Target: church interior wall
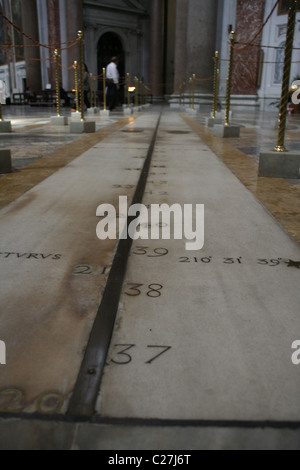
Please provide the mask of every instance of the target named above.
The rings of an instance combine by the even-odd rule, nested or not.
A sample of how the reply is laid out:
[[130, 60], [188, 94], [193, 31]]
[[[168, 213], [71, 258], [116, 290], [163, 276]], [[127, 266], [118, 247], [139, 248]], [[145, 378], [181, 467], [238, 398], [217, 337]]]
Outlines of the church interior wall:
[[[187, 17], [180, 22], [178, 16], [183, 14], [181, 7], [186, 3], [181, 0], [161, 0], [165, 6], [163, 56], [163, 69], [164, 95], [178, 94], [178, 77], [182, 75], [182, 79], [186, 79], [194, 73], [200, 78], [212, 75], [214, 50], [218, 50], [220, 58], [220, 99], [224, 101], [226, 94], [226, 84], [228, 72], [228, 61], [230, 46], [228, 41], [230, 29], [237, 30], [237, 10], [240, 0], [215, 0], [208, 2], [201, 0], [189, 0], [187, 6]], [[117, 0], [105, 1], [71, 0], [51, 0], [58, 8], [60, 40], [65, 42], [75, 38], [79, 28], [83, 27], [85, 42], [85, 60], [91, 73], [98, 75], [102, 73], [98, 64], [98, 42], [105, 33], [110, 32], [117, 34], [121, 41], [124, 49], [126, 68], [125, 73], [130, 73], [132, 79], [136, 75], [146, 83], [150, 83], [151, 45], [151, 0], [144, 0], [128, 2]], [[284, 50], [275, 48], [284, 45], [286, 36], [287, 14], [279, 14], [277, 9], [263, 30], [261, 40], [264, 61], [261, 73], [261, 79], [256, 89], [252, 91], [252, 97], [259, 101], [264, 109], [269, 109], [271, 104], [280, 98]], [[49, 43], [50, 25], [48, 0], [36, 0], [39, 40], [43, 45]], [[73, 54], [77, 59], [78, 52], [74, 48], [73, 52], [61, 50], [62, 72], [62, 86], [69, 91], [74, 87], [73, 70], [67, 70], [73, 62]], [[300, 78], [300, 12], [298, 12], [295, 34], [291, 81]], [[54, 79], [49, 62], [49, 49], [40, 47], [41, 69], [41, 80], [43, 89]], [[26, 75], [24, 61], [17, 61], [16, 82], [16, 91], [23, 92]], [[265, 0], [264, 19], [265, 21], [277, 0]], [[77, 6], [83, 10], [83, 17], [74, 22], [75, 13], [70, 12], [70, 5]], [[0, 67], [0, 73], [7, 83], [9, 92], [8, 66], [3, 63]], [[211, 94], [210, 82], [201, 92]], [[177, 28], [185, 22], [186, 34]], [[244, 4], [249, 4], [249, 8], [260, 1], [253, 2], [245, 0]], [[249, 40], [253, 33], [249, 22]], [[178, 43], [182, 50], [178, 52]]]
[[125, 73], [129, 73], [133, 79], [136, 74], [141, 79], [147, 76], [146, 63], [148, 56], [142, 52], [148, 47], [144, 24], [147, 19], [143, 14], [141, 18], [138, 14], [117, 9], [113, 11], [102, 8], [96, 8], [91, 6], [90, 2], [88, 2], [84, 9], [85, 54], [86, 56], [86, 62], [90, 71], [94, 74], [100, 75], [103, 71], [98, 69], [98, 45], [102, 36], [107, 33], [114, 33], [120, 38], [125, 54]]
[[[261, 100], [261, 107], [266, 110], [273, 108], [272, 102], [276, 106], [281, 95], [284, 49], [280, 50], [267, 47], [262, 47], [264, 54], [264, 61], [261, 85], [258, 94]], [[276, 11], [264, 29], [262, 40], [262, 46], [284, 46], [286, 38], [287, 15], [278, 15]], [[300, 49], [300, 14], [298, 11], [295, 31], [294, 44], [295, 51], [293, 51], [291, 71], [291, 83], [295, 78], [300, 77], [300, 51], [296, 48]], [[265, 18], [268, 15], [275, 3], [275, 0], [266, 0]]]
[[166, 44], [165, 49], [165, 57], [164, 61], [165, 65], [164, 74], [165, 84], [165, 95], [170, 95], [173, 93], [174, 85], [174, 78], [175, 48], [176, 24], [176, 0], [167, 0], [166, 2], [165, 15], [166, 13], [165, 24], [165, 31], [166, 29], [165, 40]]

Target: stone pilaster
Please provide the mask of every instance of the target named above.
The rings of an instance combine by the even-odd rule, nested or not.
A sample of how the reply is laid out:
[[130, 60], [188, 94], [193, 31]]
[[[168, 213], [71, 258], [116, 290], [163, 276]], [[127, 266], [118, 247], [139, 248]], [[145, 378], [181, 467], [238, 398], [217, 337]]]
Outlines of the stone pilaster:
[[[214, 63], [213, 58], [215, 54], [217, 15], [218, 0], [212, 0], [208, 1], [204, 0], [189, 0], [187, 43], [188, 56], [187, 57], [187, 76], [191, 77], [194, 72], [197, 78], [201, 79], [205, 79], [213, 76], [214, 70]], [[212, 93], [213, 87], [212, 81], [197, 82], [196, 91], [202, 93]]]
[[154, 98], [162, 98], [164, 91], [163, 81], [164, 79], [164, 66], [163, 62], [164, 56], [164, 1], [160, 0], [151, 0], [151, 25], [150, 48], [151, 52], [150, 61], [150, 78], [152, 94]]
[[[67, 0], [68, 9], [67, 14], [66, 20], [67, 30], [67, 35], [68, 41], [78, 38], [78, 31], [83, 31], [83, 0]], [[78, 45], [68, 49], [68, 63], [70, 67], [73, 64], [75, 60], [79, 61], [79, 50]], [[74, 71], [71, 69], [69, 72], [68, 80], [69, 90], [75, 87], [74, 78]]]
[[[215, 52], [217, 17], [217, 12], [218, 0], [208, 0], [177, 0], [176, 40], [175, 53], [175, 72], [174, 89], [178, 94], [179, 88], [179, 84], [184, 80], [188, 80], [194, 73], [198, 79], [200, 78], [208, 78], [213, 76], [214, 66], [213, 59]], [[212, 81], [197, 81], [196, 91], [199, 93], [212, 93]]]
[[[27, 47], [33, 44], [30, 40], [23, 36], [24, 45], [26, 46], [24, 49], [24, 54], [26, 66], [26, 79], [27, 87], [29, 87], [31, 93], [38, 93], [42, 89], [41, 76], [41, 65], [39, 61], [40, 57], [40, 48], [35, 46], [33, 47]], [[23, 31], [34, 40], [39, 41], [38, 21], [37, 8], [36, 3], [31, 0], [22, 0], [22, 17]]]
[[[48, 37], [50, 46], [55, 44], [59, 47], [61, 42], [60, 27], [60, 19], [59, 0], [47, 0], [47, 5], [48, 27]], [[56, 87], [56, 68], [55, 63], [52, 59], [50, 62], [50, 74], [49, 78], [53, 91]], [[55, 47], [54, 46], [50, 53], [54, 52]]]
[[177, 0], [176, 11], [176, 29], [175, 52], [175, 65], [174, 88], [174, 93], [179, 93], [180, 84], [186, 77], [186, 68], [187, 46], [187, 37], [188, 15], [188, 2], [185, 0]]

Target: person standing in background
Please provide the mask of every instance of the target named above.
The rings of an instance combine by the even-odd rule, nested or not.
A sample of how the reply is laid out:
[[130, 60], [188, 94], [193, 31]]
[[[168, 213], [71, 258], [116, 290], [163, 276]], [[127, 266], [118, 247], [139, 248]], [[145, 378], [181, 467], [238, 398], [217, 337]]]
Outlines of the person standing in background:
[[118, 59], [117, 57], [113, 57], [110, 63], [107, 67], [106, 71], [107, 85], [107, 105], [110, 111], [111, 111], [115, 108], [116, 104], [117, 92], [120, 88], [119, 81], [119, 72], [117, 67], [118, 65]]

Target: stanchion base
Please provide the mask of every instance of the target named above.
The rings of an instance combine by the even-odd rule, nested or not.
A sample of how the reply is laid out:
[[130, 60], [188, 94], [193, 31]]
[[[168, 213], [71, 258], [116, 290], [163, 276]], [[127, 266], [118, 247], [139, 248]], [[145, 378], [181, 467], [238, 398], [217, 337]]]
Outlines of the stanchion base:
[[235, 138], [240, 137], [240, 126], [236, 125], [231, 125], [227, 126], [223, 125], [215, 125], [213, 129], [213, 133], [216, 137], [229, 138]]
[[110, 115], [110, 111], [108, 110], [101, 110], [100, 112], [100, 116], [103, 117], [109, 117]]
[[80, 121], [81, 119], [81, 113], [79, 112], [71, 112], [71, 119], [75, 121]]
[[53, 116], [55, 117], [51, 117], [50, 124], [53, 126], [64, 126], [68, 125], [68, 118], [65, 116]]
[[190, 108], [186, 108], [186, 112], [191, 115], [197, 115], [197, 111], [198, 113], [197, 109]]
[[90, 115], [98, 114], [99, 113], [99, 109], [94, 107], [92, 108], [88, 108], [87, 110], [87, 114]]
[[[216, 112], [216, 118], [218, 119], [222, 119], [224, 122], [226, 115], [226, 110], [224, 110]], [[231, 121], [233, 117], [233, 112], [231, 111], [229, 111], [229, 121]]]
[[70, 123], [70, 132], [73, 133], [94, 133], [96, 130], [96, 125], [95, 121], [81, 121], [77, 122], [75, 121]]
[[0, 174], [12, 173], [11, 151], [8, 149], [1, 149], [0, 152]]
[[137, 113], [142, 111], [142, 107], [140, 106], [136, 107], [133, 108], [133, 113]]
[[124, 115], [131, 115], [133, 111], [132, 112], [132, 108], [124, 108], [123, 111]]
[[281, 178], [296, 179], [300, 179], [300, 153], [294, 152], [283, 152], [269, 151], [267, 152], [262, 152], [260, 156], [258, 176], [265, 177]]
[[12, 132], [11, 123], [11, 121], [0, 121], [0, 133], [8, 133]]
[[223, 120], [219, 118], [215, 118], [209, 117], [210, 118], [206, 118], [206, 127], [212, 128], [213, 127], [216, 125], [219, 125], [223, 123]]

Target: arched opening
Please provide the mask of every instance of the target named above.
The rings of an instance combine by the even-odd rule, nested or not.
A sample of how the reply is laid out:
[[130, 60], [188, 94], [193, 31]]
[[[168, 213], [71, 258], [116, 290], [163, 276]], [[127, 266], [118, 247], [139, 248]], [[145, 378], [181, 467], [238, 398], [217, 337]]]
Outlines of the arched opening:
[[[102, 74], [102, 69], [107, 67], [110, 62], [112, 57], [116, 56], [119, 58], [119, 62], [118, 67], [120, 75], [120, 81], [121, 87], [119, 93], [118, 100], [119, 104], [122, 104], [124, 100], [124, 85], [121, 84], [124, 82], [125, 72], [125, 54], [122, 42], [120, 38], [116, 33], [112, 32], [107, 32], [99, 39], [97, 51], [98, 53], [98, 69], [100, 74]], [[103, 102], [103, 83], [102, 79], [99, 83], [99, 90], [101, 94]]]

